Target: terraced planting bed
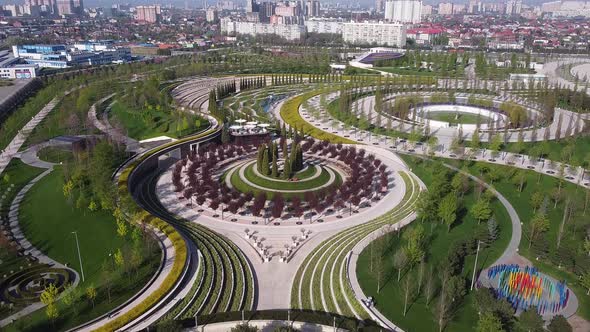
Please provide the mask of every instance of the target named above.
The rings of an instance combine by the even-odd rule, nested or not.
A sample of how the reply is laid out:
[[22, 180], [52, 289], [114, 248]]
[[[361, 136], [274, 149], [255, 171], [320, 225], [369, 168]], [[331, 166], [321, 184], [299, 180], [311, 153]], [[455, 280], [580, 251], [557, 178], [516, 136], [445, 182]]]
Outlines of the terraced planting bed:
[[[327, 186], [339, 186], [342, 182], [342, 177], [339, 170], [328, 166], [308, 167], [304, 172], [304, 176], [308, 177], [299, 181], [288, 181], [264, 176], [259, 174], [253, 167], [256, 167], [255, 162], [246, 162], [230, 169], [223, 174], [222, 180], [230, 176], [230, 184], [239, 191], [244, 193], [251, 192], [254, 194], [261, 192], [266, 192], [268, 197], [273, 197], [275, 192], [280, 192], [287, 198], [297, 195], [303, 197], [305, 191], [318, 191], [323, 189]], [[313, 175], [307, 176], [313, 171]]]
[[162, 320], [188, 318], [203, 314], [210, 314], [229, 311], [249, 310], [253, 308], [254, 292], [253, 274], [250, 265], [242, 253], [232, 242], [203, 226], [196, 224], [187, 224], [185, 220], [171, 218], [165, 209], [153, 195], [158, 177], [152, 177], [147, 180], [142, 189], [140, 198], [144, 203], [149, 205], [152, 212], [164, 218], [170, 223], [174, 225], [192, 242], [196, 245], [200, 253], [199, 264], [196, 281], [185, 298], [176, 305]]
[[347, 255], [356, 244], [374, 231], [386, 225], [393, 225], [412, 215], [421, 190], [418, 182], [411, 174], [400, 172], [406, 191], [400, 204], [385, 214], [369, 222], [345, 230], [324, 241], [304, 260], [295, 277], [291, 295], [291, 307], [337, 313], [345, 316], [365, 319], [369, 317], [363, 306], [355, 297], [346, 275]]

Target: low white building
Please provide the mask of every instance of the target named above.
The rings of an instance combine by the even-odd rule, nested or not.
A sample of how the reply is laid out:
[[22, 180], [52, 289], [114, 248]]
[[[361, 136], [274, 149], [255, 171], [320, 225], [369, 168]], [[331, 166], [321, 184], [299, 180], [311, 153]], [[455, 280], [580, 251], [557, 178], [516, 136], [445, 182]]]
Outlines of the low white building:
[[344, 22], [340, 20], [332, 19], [327, 19], [311, 18], [305, 21], [305, 26], [308, 33], [325, 33], [338, 34], [342, 34]]
[[294, 25], [261, 23], [253, 22], [233, 21], [230, 19], [223, 19], [221, 23], [221, 32], [230, 35], [234, 35], [243, 34], [257, 36], [255, 35], [273, 34], [277, 35], [288, 40], [299, 40], [305, 38], [305, 32], [306, 34], [305, 26], [301, 25]]
[[406, 44], [406, 26], [402, 24], [397, 24], [378, 22], [352, 22], [343, 24], [343, 42], [355, 45], [362, 45], [373, 44], [381, 46], [385, 46], [404, 47]]
[[37, 77], [37, 73], [39, 66], [35, 64], [28, 64], [24, 63], [19, 59], [14, 57], [9, 51], [4, 50], [0, 52], [0, 79], [29, 79]]

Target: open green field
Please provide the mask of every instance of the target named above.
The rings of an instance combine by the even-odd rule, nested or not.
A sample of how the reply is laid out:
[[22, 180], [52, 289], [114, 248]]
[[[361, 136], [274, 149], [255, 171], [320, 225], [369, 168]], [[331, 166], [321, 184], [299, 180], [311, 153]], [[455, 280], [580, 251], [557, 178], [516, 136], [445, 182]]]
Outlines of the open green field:
[[477, 124], [478, 122], [482, 123], [486, 123], [489, 121], [488, 117], [479, 116], [475, 114], [456, 112], [448, 111], [450, 112], [438, 112], [426, 113], [425, 118], [432, 120], [439, 121], [447, 122], [453, 124]]
[[[413, 287], [418, 279], [419, 265], [410, 270], [403, 269], [401, 281], [397, 281], [398, 272], [393, 263], [393, 256], [400, 247], [406, 244], [404, 237], [391, 233], [375, 240], [374, 246], [385, 245], [385, 255], [381, 259], [385, 276], [380, 293], [376, 292], [377, 279], [370, 268], [371, 244], [360, 254], [356, 272], [361, 286], [366, 296], [374, 296], [378, 310], [394, 323], [406, 331], [438, 331], [436, 308], [438, 304], [438, 290], [428, 306], [424, 294], [425, 284], [429, 275], [433, 275], [437, 280], [449, 254], [452, 254], [453, 246], [458, 243], [472, 240], [476, 235], [486, 231], [487, 227], [483, 221], [481, 225], [466, 211], [476, 200], [476, 193], [472, 191], [466, 193], [461, 204], [462, 209], [458, 213], [458, 219], [448, 233], [446, 226], [426, 221], [422, 224], [426, 234], [424, 280], [421, 293], [409, 302], [409, 308], [405, 317], [403, 314], [405, 293], [403, 285], [406, 278], [411, 278]], [[474, 331], [478, 315], [473, 304], [474, 299], [469, 290], [469, 283], [472, 277], [475, 254], [473, 248], [468, 248], [461, 275], [467, 282], [467, 293], [458, 309], [444, 331]], [[482, 269], [493, 263], [501, 254], [507, 245], [512, 233], [508, 213], [500, 202], [492, 200], [491, 207], [497, 221], [499, 232], [498, 237], [491, 245], [480, 250], [477, 268]], [[428, 165], [433, 162], [420, 162], [415, 157], [402, 156], [414, 172], [428, 187], [432, 185], [433, 177], [432, 168]], [[401, 233], [406, 232], [419, 224], [421, 220], [416, 220]], [[436, 281], [436, 289], [440, 289], [440, 282]]]
[[126, 131], [128, 136], [138, 140], [147, 139], [162, 136], [177, 138], [197, 132], [208, 127], [208, 121], [198, 116], [184, 113], [175, 115], [175, 114], [154, 109], [136, 110], [127, 108], [123, 103], [116, 101], [112, 106], [109, 114], [111, 123], [114, 127], [118, 121]]
[[[252, 164], [245, 167], [244, 174], [245, 178], [254, 184], [270, 189], [281, 190], [304, 190], [316, 188], [326, 183], [329, 179], [330, 175], [324, 167], [321, 167], [321, 172], [319, 176], [311, 180], [293, 181], [282, 181], [282, 179], [277, 179], [278, 181], [271, 179], [258, 176], [254, 171], [255, 164]], [[313, 170], [315, 175], [315, 167], [310, 170]], [[234, 173], [238, 173], [237, 169]]]
[[97, 289], [97, 296], [94, 309], [90, 302], [81, 297], [73, 307], [66, 307], [61, 301], [57, 306], [61, 314], [53, 326], [46, 318], [44, 310], [39, 310], [7, 327], [6, 331], [32, 331], [65, 330], [87, 321], [108, 311], [120, 304], [140, 290], [156, 271], [159, 261], [160, 251], [157, 245], [153, 245], [151, 251], [145, 253], [147, 263], [143, 263], [132, 276], [122, 275], [120, 271], [113, 272], [114, 279], [111, 291], [111, 302], [107, 298], [107, 293], [103, 286], [102, 266], [105, 262], [114, 264], [109, 254], [113, 254], [118, 248], [125, 249], [128, 245], [130, 239], [118, 237], [114, 219], [109, 213], [101, 210], [92, 213], [86, 207], [78, 209], [68, 202], [62, 193], [62, 170], [58, 167], [39, 182], [28, 192], [20, 208], [20, 225], [25, 235], [30, 242], [50, 257], [73, 268], [80, 274], [80, 268], [74, 235], [70, 232], [77, 231], [85, 277], [85, 281], [77, 287], [82, 294], [87, 286], [94, 285]]
[[[580, 302], [578, 314], [590, 321], [590, 296], [586, 295], [587, 290], [579, 285], [578, 276], [581, 272], [590, 270], [590, 257], [585, 253], [581, 252], [586, 229], [590, 224], [590, 212], [586, 213], [585, 209], [588, 190], [567, 182], [563, 182], [561, 199], [556, 204], [550, 197], [559, 185], [559, 179], [531, 171], [523, 171], [526, 175], [526, 180], [522, 192], [518, 192], [510, 176], [514, 172], [514, 168], [494, 165], [497, 169], [496, 173], [503, 176], [494, 182], [494, 187], [508, 199], [516, 210], [523, 224], [523, 235], [519, 248], [519, 253], [533, 262], [541, 271], [550, 275], [558, 280], [565, 280], [577, 296]], [[547, 217], [549, 221], [549, 228], [547, 232], [543, 233], [540, 239], [535, 239], [533, 245], [529, 249], [529, 226], [534, 213], [531, 203], [531, 198], [535, 192], [540, 192], [547, 196]], [[571, 217], [565, 223], [560, 248], [557, 247], [557, 241], [564, 215], [565, 203], [570, 200]], [[491, 165], [483, 163], [470, 163], [469, 169], [472, 174], [480, 176], [482, 167], [487, 167], [489, 171]], [[459, 166], [464, 164], [460, 161], [447, 161]], [[484, 178], [489, 176], [489, 172], [483, 172]]]
[[[253, 170], [254, 165], [248, 165], [245, 170], [245, 177], [255, 184], [270, 189], [270, 190], [265, 190], [255, 188], [249, 185], [242, 180], [239, 175], [239, 169], [236, 169], [231, 175], [230, 181], [237, 190], [244, 193], [251, 192], [256, 195], [260, 192], [266, 192], [268, 199], [271, 199], [274, 195], [273, 189], [278, 191], [283, 190], [312, 190], [326, 183], [330, 176], [324, 168], [319, 177], [310, 180], [298, 182], [291, 182], [275, 181], [257, 176]], [[336, 178], [335, 176], [334, 185], [338, 185], [342, 183], [342, 179], [339, 173], [335, 172]], [[303, 197], [304, 193], [283, 193], [284, 198], [289, 198], [295, 195]], [[225, 172], [221, 179], [223, 181], [229, 172]]]
[[[74, 235], [70, 232], [78, 232], [81, 252], [88, 283], [97, 281], [101, 265], [104, 260], [109, 258], [109, 254], [122, 247], [126, 242], [117, 235], [114, 219], [110, 213], [100, 210], [93, 212], [76, 208], [74, 202], [70, 204], [65, 198], [61, 190], [63, 182], [61, 169], [57, 169], [44, 178], [29, 191], [20, 209], [20, 221], [23, 231], [30, 242], [50, 257], [62, 263], [67, 264], [79, 271], [79, 266]], [[44, 209], [38, 209], [39, 205], [43, 205]]]
[[38, 155], [39, 159], [49, 162], [55, 163], [59, 164], [60, 163], [72, 162], [74, 160], [74, 156], [72, 152], [68, 150], [63, 149], [56, 147], [47, 147], [40, 150], [37, 155]]

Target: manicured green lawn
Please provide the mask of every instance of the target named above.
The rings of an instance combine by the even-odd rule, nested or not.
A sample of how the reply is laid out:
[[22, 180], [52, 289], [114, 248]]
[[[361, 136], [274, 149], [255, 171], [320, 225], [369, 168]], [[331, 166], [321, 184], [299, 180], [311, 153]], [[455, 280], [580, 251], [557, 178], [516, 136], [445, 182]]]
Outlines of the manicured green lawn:
[[[438, 326], [435, 314], [435, 309], [438, 303], [438, 297], [434, 298], [428, 307], [425, 300], [424, 291], [410, 303], [407, 314], [403, 317], [404, 299], [403, 281], [405, 277], [417, 281], [418, 267], [414, 267], [412, 271], [403, 271], [401, 282], [397, 282], [397, 271], [393, 266], [393, 256], [400, 246], [404, 244], [403, 235], [400, 239], [396, 234], [390, 234], [376, 240], [376, 242], [384, 242], [387, 248], [382, 261], [385, 273], [385, 283], [378, 295], [376, 291], [377, 281], [374, 274], [370, 270], [370, 246], [365, 249], [359, 257], [356, 273], [365, 294], [375, 298], [377, 308], [394, 323], [406, 331], [438, 331]], [[429, 274], [439, 275], [438, 271], [430, 272], [431, 267], [443, 264], [453, 244], [473, 237], [477, 232], [486, 227], [483, 222], [479, 228], [477, 222], [468, 212], [464, 210], [458, 213], [458, 220], [448, 233], [447, 227], [438, 223], [425, 222], [424, 227], [427, 236], [426, 255], [425, 281]], [[478, 269], [485, 268], [494, 262], [501, 254], [508, 244], [512, 232], [507, 212], [500, 202], [494, 200], [491, 206], [497, 221], [499, 229], [499, 236], [491, 246], [481, 250], [478, 261]], [[447, 326], [445, 331], [474, 331], [478, 316], [473, 304], [473, 296], [468, 292], [453, 319]], [[432, 170], [423, 163], [417, 163], [415, 158], [407, 156], [402, 156], [412, 169], [415, 174], [419, 176], [428, 187], [432, 182]], [[475, 255], [468, 255], [465, 260], [463, 270], [461, 274], [469, 283], [472, 275]], [[476, 200], [476, 193], [470, 192], [463, 199], [461, 206], [468, 209]], [[416, 220], [410, 227], [415, 227], [420, 221]], [[467, 292], [470, 284], [466, 284]], [[425, 286], [423, 282], [422, 291]]]
[[[87, 284], [98, 280], [101, 265], [108, 255], [124, 245], [125, 241], [117, 236], [115, 220], [110, 213], [102, 210], [91, 212], [87, 209], [76, 209], [75, 203], [69, 204], [62, 193], [63, 178], [61, 170], [57, 167], [53, 172], [44, 178], [30, 190], [20, 208], [20, 219], [21, 227], [29, 241], [50, 257], [62, 263], [67, 264], [80, 272], [75, 240], [72, 232], [77, 231]], [[38, 206], [43, 206], [42, 210]]]
[[[515, 185], [510, 182], [510, 178], [506, 176], [495, 183], [495, 188], [507, 198], [516, 210], [523, 224], [523, 235], [519, 248], [519, 253], [529, 259], [542, 271], [560, 280], [566, 280], [568, 285], [577, 296], [580, 302], [578, 314], [583, 317], [590, 320], [590, 296], [585, 295], [587, 290], [580, 286], [577, 275], [566, 268], [569, 254], [560, 252], [557, 248], [557, 240], [563, 217], [566, 198], [572, 201], [574, 214], [565, 227], [565, 232], [561, 241], [563, 247], [568, 244], [581, 247], [584, 236], [584, 231], [590, 224], [590, 213], [583, 213], [587, 190], [568, 182], [563, 183], [563, 198], [554, 209], [554, 202], [549, 200], [547, 206], [547, 216], [550, 222], [549, 230], [542, 235], [544, 247], [548, 248], [549, 256], [545, 258], [536, 259], [538, 255], [533, 248], [529, 249], [529, 225], [534, 213], [531, 204], [531, 198], [536, 191], [542, 192], [549, 197], [550, 193], [558, 186], [559, 179], [531, 171], [526, 171], [526, 183], [522, 192], [517, 191]], [[586, 261], [576, 261], [579, 267], [587, 270], [590, 266], [590, 259], [585, 255], [578, 255], [582, 259], [586, 258]], [[506, 166], [498, 166], [502, 175], [511, 174], [512, 169]], [[469, 167], [472, 174], [480, 176], [476, 162]], [[459, 165], [463, 163], [456, 161], [447, 161]], [[565, 266], [558, 269], [557, 263]]]
[[125, 105], [120, 102], [115, 102], [113, 105], [109, 114], [112, 126], [118, 121], [127, 130], [127, 136], [140, 140], [162, 136], [177, 138], [205, 129], [208, 125], [208, 120], [194, 115], [186, 114], [176, 117], [172, 114], [167, 112], [155, 110], [134, 110], [128, 109]]
[[480, 123], [487, 123], [489, 119], [488, 117], [478, 116], [474, 114], [466, 113], [459, 113], [458, 118], [455, 112], [448, 111], [450, 112], [433, 112], [426, 115], [426, 118], [437, 121], [441, 121], [450, 123], [455, 124], [477, 124], [479, 118]]
[[[330, 176], [327, 170], [322, 167], [320, 175], [314, 179], [308, 180], [288, 182], [276, 181], [260, 177], [254, 172], [255, 164], [250, 165], [246, 166], [244, 173], [245, 178], [254, 184], [267, 188], [271, 189], [282, 190], [303, 190], [315, 188], [324, 184], [329, 180]], [[315, 167], [311, 168], [313, 169], [315, 175]], [[335, 175], [337, 174], [335, 171]]]
[[[245, 173], [250, 172], [250, 176], [255, 177], [261, 187], [263, 182], [267, 188], [272, 188], [288, 190], [304, 190], [317, 187], [325, 183], [329, 179], [329, 175], [326, 170], [322, 170], [322, 174], [317, 178], [309, 181], [299, 182], [275, 182], [255, 176], [252, 169], [253, 165], [250, 165], [247, 169]], [[255, 195], [262, 191], [247, 184], [240, 178], [238, 169], [231, 174], [230, 181], [237, 190], [244, 193], [251, 192]], [[304, 194], [283, 193], [284, 198], [289, 198], [295, 195], [303, 198]], [[336, 172], [335, 184], [338, 185], [343, 182], [341, 176]], [[264, 191], [267, 195], [267, 199], [272, 199], [274, 196], [274, 192], [270, 191]], [[228, 172], [226, 172], [220, 177], [223, 182]]]
[[151, 251], [145, 251], [146, 260], [133, 275], [124, 275], [119, 272], [114, 273], [115, 279], [111, 293], [111, 303], [107, 299], [106, 289], [100, 288], [104, 282], [101, 273], [103, 262], [113, 262], [109, 255], [119, 248], [124, 249], [130, 245], [129, 234], [124, 240], [117, 235], [114, 218], [106, 211], [91, 212], [87, 209], [77, 209], [66, 200], [62, 193], [63, 178], [61, 169], [58, 167], [39, 182], [27, 193], [20, 209], [20, 225], [28, 240], [50, 257], [60, 262], [65, 263], [80, 273], [80, 268], [74, 235], [70, 232], [77, 231], [86, 281], [78, 285], [81, 292], [91, 284], [99, 288], [95, 308], [83, 298], [73, 307], [67, 308], [61, 303], [59, 305], [60, 317], [53, 328], [46, 319], [44, 310], [37, 311], [7, 328], [8, 331], [32, 331], [65, 330], [105, 313], [123, 302], [142, 288], [155, 272], [159, 263], [160, 251], [157, 245], [153, 245]]

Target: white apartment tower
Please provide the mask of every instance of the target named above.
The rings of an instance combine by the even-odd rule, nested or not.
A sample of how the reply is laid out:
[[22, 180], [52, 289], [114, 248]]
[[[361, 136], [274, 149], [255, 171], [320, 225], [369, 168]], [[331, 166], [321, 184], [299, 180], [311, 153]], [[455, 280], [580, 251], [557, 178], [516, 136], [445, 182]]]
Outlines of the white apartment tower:
[[385, 20], [392, 22], [410, 23], [415, 24], [421, 22], [422, 0], [388, 0], [385, 4]]
[[378, 22], [352, 22], [343, 24], [343, 41], [350, 44], [365, 45], [375, 44], [379, 46], [404, 47], [406, 44], [406, 26], [402, 24], [397, 24]]

